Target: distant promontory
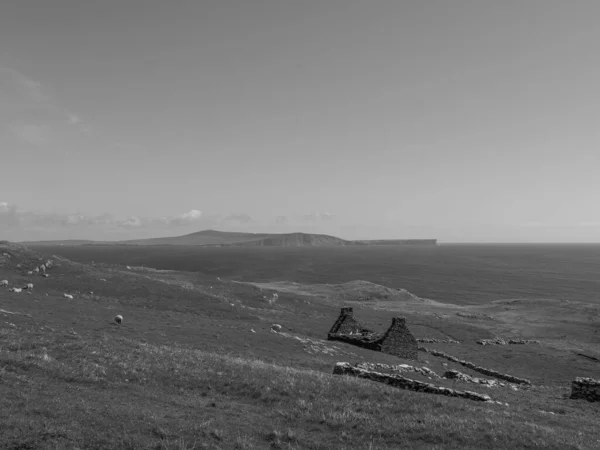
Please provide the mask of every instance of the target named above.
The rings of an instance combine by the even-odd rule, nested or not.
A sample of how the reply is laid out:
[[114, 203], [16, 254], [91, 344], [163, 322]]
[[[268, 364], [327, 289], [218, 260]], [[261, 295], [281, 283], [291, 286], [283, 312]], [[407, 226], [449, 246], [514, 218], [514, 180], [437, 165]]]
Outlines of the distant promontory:
[[379, 245], [418, 245], [433, 246], [437, 245], [437, 239], [409, 239], [403, 240], [399, 239], [383, 240], [346, 240], [330, 235], [298, 232], [290, 233], [254, 233], [232, 232], [213, 230], [204, 230], [197, 232], [180, 236], [117, 241], [76, 240], [23, 242], [24, 244], [39, 245], [134, 245], [138, 246], [161, 245], [204, 246], [266, 247], [351, 246], [361, 245], [366, 246]]

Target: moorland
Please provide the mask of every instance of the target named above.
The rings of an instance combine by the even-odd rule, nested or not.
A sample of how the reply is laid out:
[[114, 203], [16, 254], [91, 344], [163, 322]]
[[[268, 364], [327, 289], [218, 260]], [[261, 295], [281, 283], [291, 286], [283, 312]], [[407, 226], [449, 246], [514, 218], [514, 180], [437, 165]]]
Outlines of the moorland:
[[[67, 245], [32, 245], [0, 244], [0, 280], [7, 279], [11, 286], [34, 285], [31, 290], [16, 293], [0, 287], [0, 448], [255, 449], [392, 449], [403, 448], [444, 449], [527, 448], [592, 449], [600, 447], [599, 404], [569, 398], [571, 382], [577, 377], [597, 377], [600, 338], [598, 332], [600, 246], [355, 246], [303, 248]], [[417, 362], [326, 339], [342, 306], [353, 306], [356, 318], [368, 328], [383, 331], [394, 316], [402, 316], [417, 339], [453, 340], [460, 343], [422, 343], [427, 349], [440, 351], [497, 371], [528, 379], [532, 384], [501, 383], [490, 387], [461, 380], [429, 377], [419, 372], [404, 373], [408, 378], [450, 388], [490, 395], [496, 404], [398, 389], [375, 382], [331, 373], [336, 362], [359, 362], [426, 367], [438, 375], [452, 368], [472, 377], [489, 378], [459, 364], [420, 350]], [[532, 339], [540, 343], [529, 345], [480, 345], [476, 341], [495, 337]], [[44, 277], [32, 269], [48, 259], [54, 261]], [[124, 319], [120, 327], [112, 319], [119, 313]], [[270, 331], [273, 323], [282, 325], [281, 333]]]

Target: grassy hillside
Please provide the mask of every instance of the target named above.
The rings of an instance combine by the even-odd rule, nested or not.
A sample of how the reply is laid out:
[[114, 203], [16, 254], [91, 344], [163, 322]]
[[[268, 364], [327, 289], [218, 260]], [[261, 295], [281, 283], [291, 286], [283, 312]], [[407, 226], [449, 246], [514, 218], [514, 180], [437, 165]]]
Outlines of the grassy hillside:
[[[543, 331], [558, 321], [574, 330], [584, 325], [581, 317], [570, 318], [559, 307], [533, 322], [529, 332], [543, 336], [541, 346], [482, 347], [474, 342], [521, 324], [517, 307], [536, 311], [538, 305], [491, 305], [492, 322], [456, 316], [457, 311], [473, 313], [479, 309], [425, 301], [406, 292], [364, 282], [312, 286], [300, 284], [231, 282], [208, 274], [171, 271], [103, 263], [85, 264], [46, 254], [40, 255], [20, 246], [0, 244], [0, 278], [18, 286], [31, 281], [35, 289], [17, 294], [0, 287], [0, 448], [195, 449], [392, 449], [404, 448], [445, 449], [527, 448], [594, 449], [600, 444], [597, 422], [598, 404], [568, 399], [570, 381], [576, 376], [594, 376], [599, 364], [560, 347]], [[484, 366], [531, 379], [533, 386], [489, 388], [457, 380], [433, 379], [414, 373], [405, 376], [447, 387], [484, 393], [509, 406], [400, 390], [368, 381], [331, 374], [336, 361], [423, 365], [440, 374], [452, 367], [474, 376], [478, 375], [461, 366], [420, 351], [419, 362], [408, 361], [324, 339], [337, 316], [341, 305], [353, 305], [357, 319], [373, 330], [385, 330], [393, 315], [402, 315], [417, 338], [434, 337], [459, 339], [461, 344], [424, 344]], [[55, 261], [46, 278], [27, 272], [50, 256]], [[583, 346], [591, 341], [583, 329], [570, 344]], [[268, 331], [272, 322], [283, 325], [282, 334]], [[122, 314], [125, 322], [119, 327], [112, 320], [115, 314]]]

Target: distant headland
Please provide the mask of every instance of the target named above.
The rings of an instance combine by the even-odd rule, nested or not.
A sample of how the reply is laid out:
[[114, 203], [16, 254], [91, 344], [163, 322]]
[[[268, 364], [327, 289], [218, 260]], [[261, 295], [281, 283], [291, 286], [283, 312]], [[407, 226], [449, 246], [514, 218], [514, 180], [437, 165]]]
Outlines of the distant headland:
[[254, 247], [292, 247], [323, 246], [353, 246], [362, 245], [366, 246], [379, 245], [418, 245], [433, 246], [437, 245], [437, 239], [415, 239], [365, 240], [346, 240], [330, 235], [298, 232], [290, 233], [254, 233], [232, 232], [213, 230], [204, 230], [181, 236], [115, 241], [73, 240], [33, 241], [22, 242], [23, 244], [36, 245], [134, 245], [138, 246], [161, 245], [201, 246]]

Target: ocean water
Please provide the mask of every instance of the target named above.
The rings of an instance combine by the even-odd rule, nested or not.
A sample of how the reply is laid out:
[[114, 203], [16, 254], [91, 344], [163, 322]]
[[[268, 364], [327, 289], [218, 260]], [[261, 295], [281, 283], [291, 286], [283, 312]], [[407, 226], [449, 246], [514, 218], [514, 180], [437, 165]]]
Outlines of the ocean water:
[[209, 248], [166, 246], [137, 247], [133, 246], [80, 246], [40, 247], [35, 249], [45, 254], [58, 254], [77, 261], [91, 261], [127, 265], [143, 265], [156, 268], [198, 272], [243, 281], [293, 281], [301, 283], [341, 283], [359, 279], [397, 288], [403, 288], [422, 297], [462, 304], [473, 304], [502, 299], [523, 298], [561, 299], [600, 303], [600, 245], [594, 244], [469, 245], [448, 244], [429, 247], [389, 246], [356, 247], [272, 248]]

